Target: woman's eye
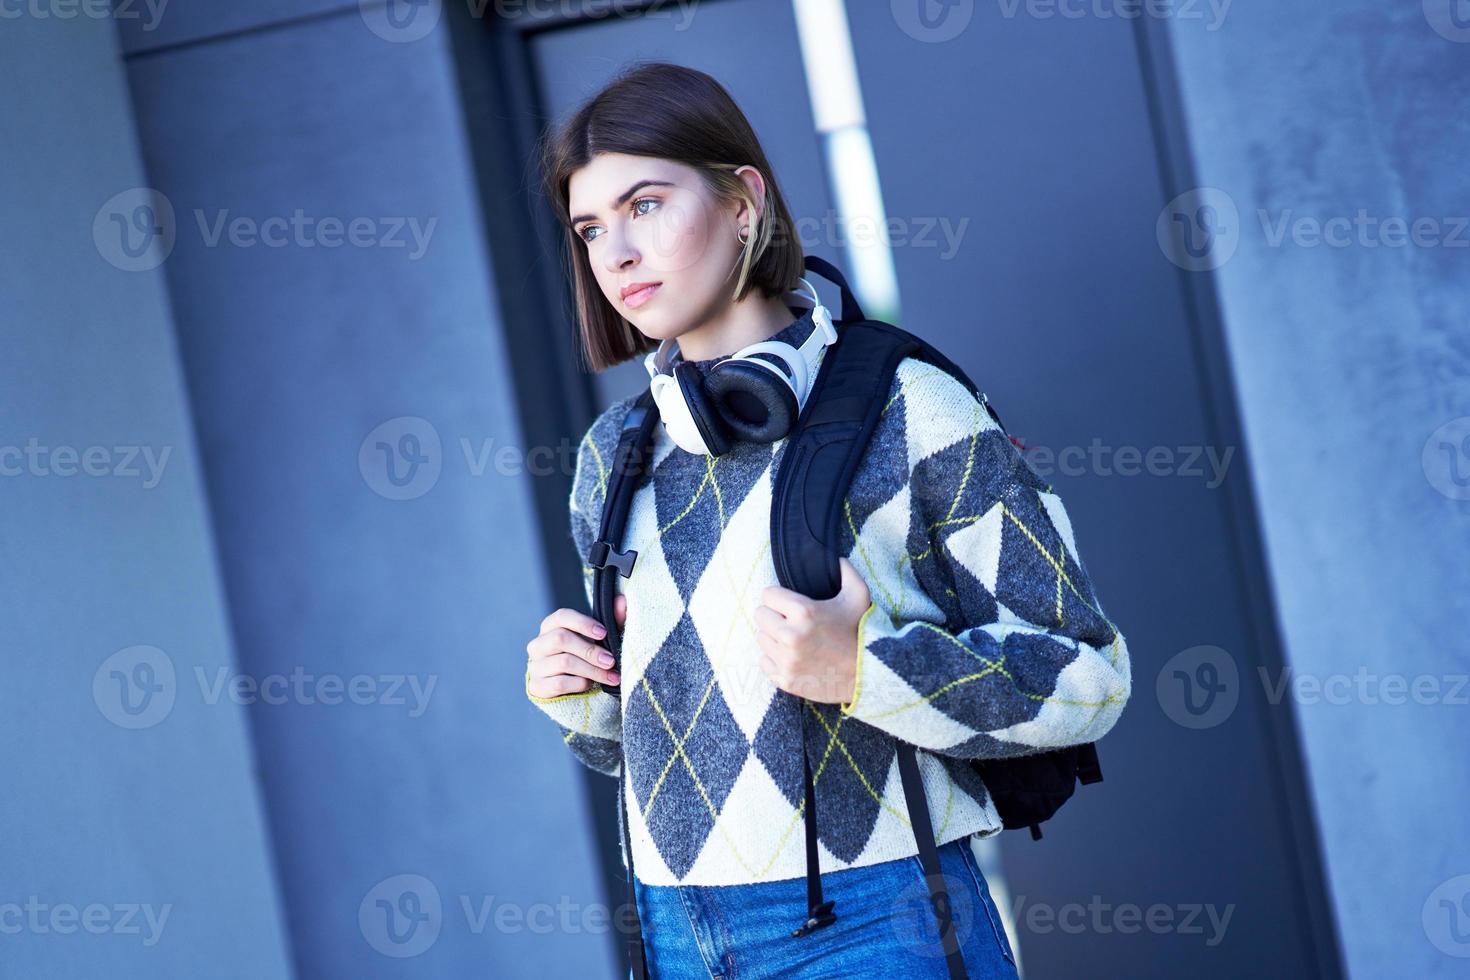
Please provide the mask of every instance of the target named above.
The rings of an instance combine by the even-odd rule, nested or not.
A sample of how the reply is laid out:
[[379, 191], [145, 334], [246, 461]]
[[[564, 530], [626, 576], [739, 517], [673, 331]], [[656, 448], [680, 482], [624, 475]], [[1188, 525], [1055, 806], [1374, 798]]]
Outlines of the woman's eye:
[[[657, 198], [645, 197], [633, 201], [631, 207], [635, 216], [647, 215], [652, 209], [639, 210], [641, 206], [645, 204], [655, 205], [655, 209], [660, 203]], [[579, 237], [585, 242], [591, 243], [597, 236], [589, 234], [599, 226], [591, 225], [585, 225], [578, 233]]]

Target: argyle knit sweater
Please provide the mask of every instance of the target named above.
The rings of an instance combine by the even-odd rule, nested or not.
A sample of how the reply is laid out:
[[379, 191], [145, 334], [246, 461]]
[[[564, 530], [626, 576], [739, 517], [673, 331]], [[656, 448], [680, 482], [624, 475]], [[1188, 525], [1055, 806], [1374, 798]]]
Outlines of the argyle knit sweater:
[[[866, 581], [872, 600], [856, 629], [857, 682], [851, 703], [809, 702], [776, 688], [762, 671], [753, 615], [765, 587], [778, 584], [770, 542], [771, 488], [787, 443], [740, 443], [719, 458], [689, 454], [658, 427], [650, 472], [635, 494], [621, 549], [638, 552], [631, 576], [617, 578], [626, 602], [619, 698], [594, 685], [588, 692], [530, 700], [555, 721], [575, 758], [598, 772], [624, 779], [635, 874], [649, 885], [726, 885], [804, 877], [802, 714], [814, 777], [821, 873], [908, 857], [918, 852], [897, 767], [895, 739], [914, 744], [937, 844], [972, 835], [993, 836], [1003, 825], [970, 760], [1021, 755], [1098, 740], [1116, 723], [1132, 688], [1124, 637], [1103, 612], [1080, 557], [1075, 533], [1063, 505], [962, 381], [925, 361], [907, 357], [899, 365], [873, 438], [860, 460], [843, 506], [841, 551]], [[571, 537], [580, 553], [590, 610], [593, 569], [585, 561], [599, 531], [608, 470], [631, 396], [602, 411], [581, 440], [569, 503]], [[809, 312], [772, 337], [797, 345], [812, 327]]]

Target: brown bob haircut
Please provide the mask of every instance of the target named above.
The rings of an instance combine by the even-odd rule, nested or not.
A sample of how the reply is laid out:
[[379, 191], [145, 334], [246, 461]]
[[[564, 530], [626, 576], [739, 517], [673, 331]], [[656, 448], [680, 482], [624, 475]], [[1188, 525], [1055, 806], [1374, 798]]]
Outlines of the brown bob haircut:
[[733, 302], [744, 298], [752, 288], [759, 288], [765, 298], [793, 290], [804, 273], [804, 260], [786, 204], [752, 125], [723, 86], [710, 75], [692, 68], [664, 62], [634, 62], [573, 113], [559, 129], [542, 139], [540, 155], [544, 192], [562, 225], [584, 356], [591, 371], [600, 371], [652, 350], [657, 342], [637, 331], [604, 296], [591, 270], [586, 248], [571, 227], [568, 187], [571, 176], [602, 152], [665, 158], [694, 168], [719, 201], [744, 200], [753, 215], [758, 210], [736, 168], [750, 164], [765, 178], [766, 199], [745, 248]]

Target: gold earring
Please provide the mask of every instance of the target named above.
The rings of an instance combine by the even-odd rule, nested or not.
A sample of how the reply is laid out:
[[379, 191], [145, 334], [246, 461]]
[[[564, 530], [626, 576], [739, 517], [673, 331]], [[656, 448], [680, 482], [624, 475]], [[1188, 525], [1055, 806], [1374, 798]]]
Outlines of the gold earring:
[[737, 230], [737, 240], [743, 245], [747, 245], [749, 242], [749, 228]]

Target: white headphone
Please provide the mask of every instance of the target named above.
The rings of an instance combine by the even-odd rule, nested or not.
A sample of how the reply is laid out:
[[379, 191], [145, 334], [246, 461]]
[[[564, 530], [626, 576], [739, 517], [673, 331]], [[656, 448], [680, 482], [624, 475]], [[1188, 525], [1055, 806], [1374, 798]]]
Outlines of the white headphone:
[[838, 339], [830, 314], [810, 282], [800, 279], [811, 297], [797, 288], [786, 295], [800, 306], [811, 306], [814, 329], [798, 349], [785, 342], [766, 340], [745, 347], [714, 364], [704, 376], [695, 365], [684, 360], [674, 338], [665, 339], [643, 359], [650, 378], [650, 389], [667, 432], [678, 447], [693, 454], [720, 456], [736, 442], [774, 442], [788, 434], [799, 416], [816, 376], [818, 354]]

